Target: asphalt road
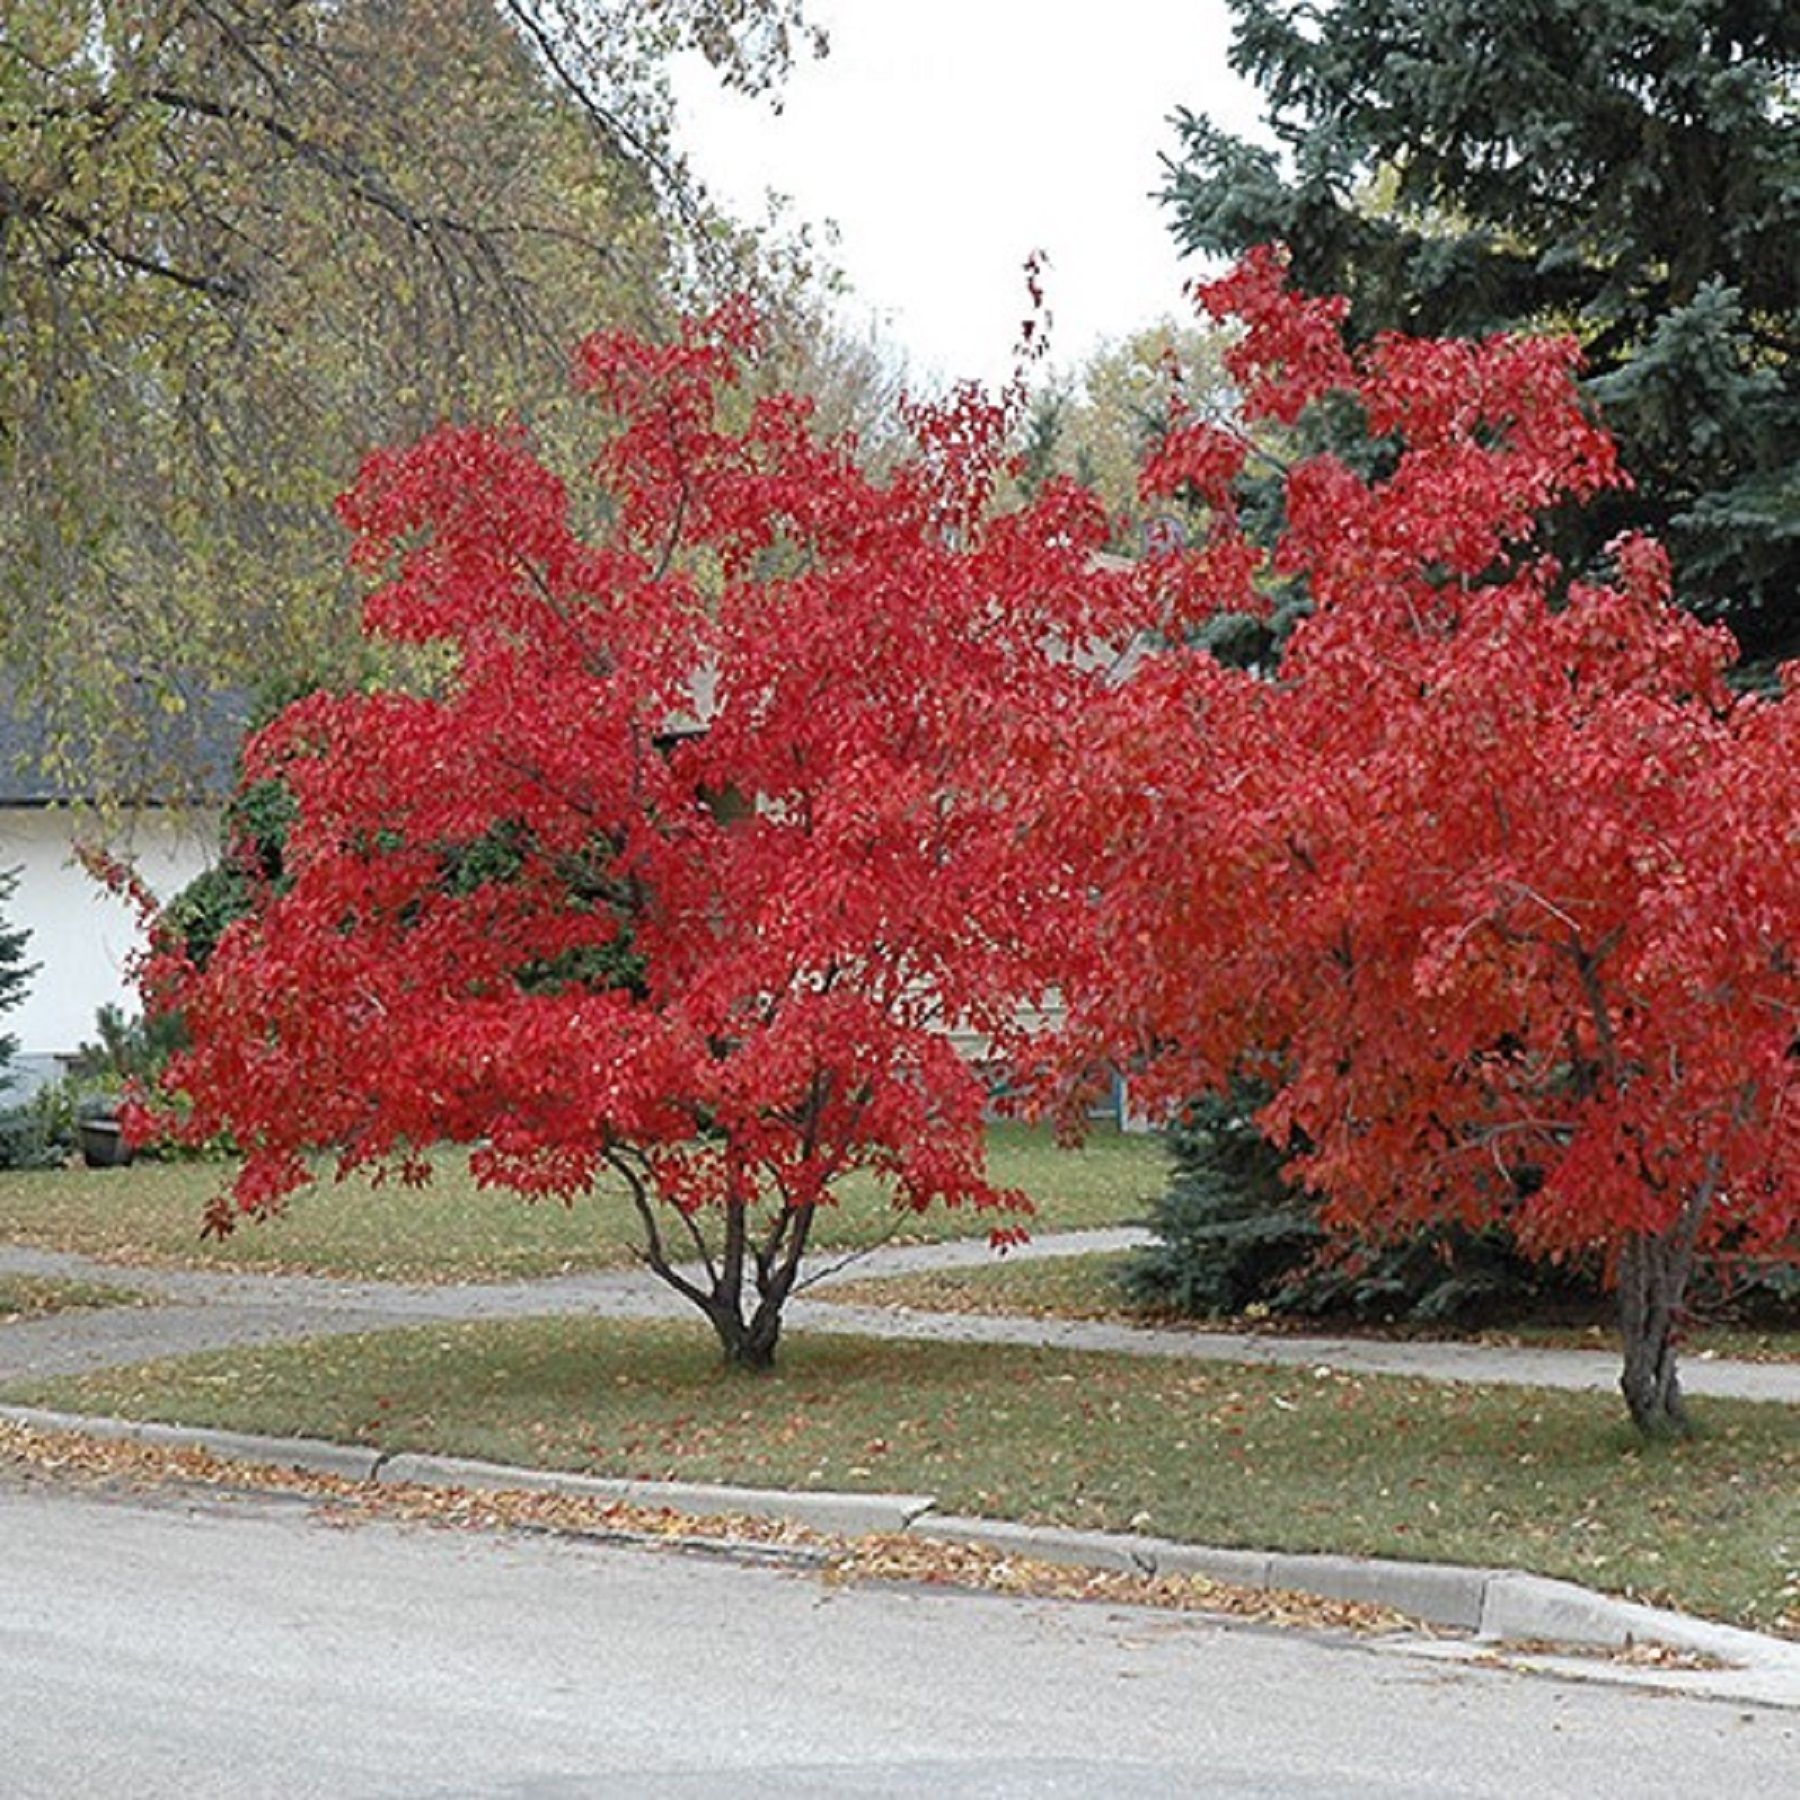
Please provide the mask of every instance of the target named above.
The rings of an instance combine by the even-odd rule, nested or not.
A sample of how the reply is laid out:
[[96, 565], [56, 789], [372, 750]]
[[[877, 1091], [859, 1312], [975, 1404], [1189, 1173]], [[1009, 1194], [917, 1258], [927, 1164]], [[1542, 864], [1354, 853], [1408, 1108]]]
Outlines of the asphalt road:
[[1217, 1794], [1359, 1800], [1366, 1796], [1790, 1796], [1800, 1789], [1800, 1714], [1427, 1661], [1358, 1644], [1130, 1610], [824, 1583], [819, 1576], [531, 1536], [483, 1536], [379, 1523], [333, 1528], [297, 1503], [263, 1499], [109, 1498], [35, 1485], [0, 1488], [0, 1793], [12, 1800], [234, 1796], [720, 1797], [767, 1795], [1024, 1796]]

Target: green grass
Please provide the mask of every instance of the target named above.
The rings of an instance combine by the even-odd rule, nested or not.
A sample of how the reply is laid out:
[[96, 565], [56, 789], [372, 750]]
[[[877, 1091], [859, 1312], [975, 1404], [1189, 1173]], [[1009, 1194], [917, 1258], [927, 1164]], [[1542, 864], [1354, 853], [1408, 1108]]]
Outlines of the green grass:
[[[1682, 1339], [1681, 1352], [1684, 1357], [1759, 1362], [1800, 1362], [1800, 1327], [1767, 1327], [1698, 1324], [1691, 1327]], [[1617, 1344], [1615, 1328], [1610, 1325], [1579, 1328], [1529, 1323], [1475, 1333], [1478, 1342], [1539, 1348], [1574, 1348], [1613, 1349]]]
[[[1126, 1260], [1126, 1253], [1095, 1253], [835, 1283], [820, 1291], [833, 1300], [916, 1310], [1080, 1319], [1106, 1319], [1141, 1325], [1199, 1324], [1131, 1305], [1120, 1291], [1116, 1276]], [[1616, 1336], [1610, 1323], [1584, 1327], [1526, 1322], [1504, 1328], [1460, 1331], [1454, 1324], [1380, 1329], [1381, 1334], [1438, 1340], [1451, 1339], [1533, 1347], [1616, 1349]], [[1687, 1355], [1759, 1361], [1800, 1361], [1800, 1327], [1695, 1326], [1683, 1346]], [[1274, 1328], [1324, 1335], [1366, 1332], [1374, 1328], [1343, 1320], [1294, 1317]], [[1265, 1315], [1253, 1321], [1229, 1318], [1208, 1322], [1219, 1330], [1272, 1329]]]
[[[440, 1280], [503, 1279], [623, 1265], [637, 1236], [636, 1219], [622, 1190], [603, 1187], [570, 1207], [477, 1190], [458, 1158], [439, 1158], [436, 1179], [424, 1190], [329, 1183], [296, 1196], [280, 1220], [242, 1227], [221, 1244], [199, 1239], [201, 1209], [230, 1173], [221, 1164], [140, 1162], [121, 1170], [62, 1170], [0, 1174], [0, 1239], [149, 1265], [308, 1271], [353, 1279]], [[1100, 1130], [1081, 1152], [1060, 1151], [1042, 1128], [1000, 1123], [990, 1133], [990, 1168], [996, 1182], [1025, 1189], [1039, 1204], [1037, 1231], [1069, 1230], [1135, 1219], [1165, 1178], [1159, 1140]], [[842, 1183], [839, 1206], [821, 1217], [813, 1242], [821, 1248], [852, 1248], [879, 1240], [895, 1226], [894, 1213], [865, 1177]], [[910, 1242], [985, 1235], [994, 1220], [986, 1214], [940, 1209], [902, 1219], [895, 1241]]]
[[934, 1493], [948, 1510], [1085, 1527], [1144, 1530], [1198, 1542], [1520, 1566], [1800, 1636], [1800, 1437], [1791, 1408], [1708, 1401], [1699, 1406], [1703, 1435], [1676, 1444], [1638, 1442], [1612, 1396], [1454, 1387], [1391, 1379], [1038, 1350], [795, 1336], [772, 1377], [727, 1374], [700, 1325], [546, 1320], [433, 1328], [207, 1356], [16, 1389], [10, 1396], [66, 1408], [444, 1452], [640, 1477]]
[[1083, 1319], [1106, 1319], [1135, 1324], [1163, 1324], [1168, 1320], [1128, 1305], [1115, 1279], [1126, 1254], [1102, 1252], [1013, 1261], [1004, 1260], [985, 1266], [838, 1281], [820, 1289], [821, 1296], [834, 1301], [920, 1310]]
[[0, 1322], [43, 1316], [67, 1310], [96, 1308], [140, 1303], [144, 1297], [130, 1290], [109, 1285], [48, 1277], [0, 1273]]

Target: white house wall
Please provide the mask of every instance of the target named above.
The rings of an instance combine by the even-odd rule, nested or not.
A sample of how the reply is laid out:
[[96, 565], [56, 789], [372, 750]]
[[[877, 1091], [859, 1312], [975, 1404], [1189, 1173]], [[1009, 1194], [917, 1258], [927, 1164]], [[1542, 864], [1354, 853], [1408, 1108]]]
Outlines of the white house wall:
[[[0, 1029], [19, 1041], [21, 1073], [55, 1072], [53, 1060], [94, 1039], [97, 1008], [111, 1002], [134, 1014], [141, 1006], [125, 975], [131, 957], [142, 942], [133, 908], [98, 884], [74, 858], [76, 816], [65, 809], [15, 807], [0, 811], [0, 869], [17, 869], [20, 877], [4, 912], [9, 922], [29, 928], [26, 961], [38, 965], [22, 1005], [0, 1018]], [[146, 813], [111, 836], [111, 849], [130, 858], [153, 892], [166, 900], [212, 862], [218, 839], [217, 816], [191, 813]]]

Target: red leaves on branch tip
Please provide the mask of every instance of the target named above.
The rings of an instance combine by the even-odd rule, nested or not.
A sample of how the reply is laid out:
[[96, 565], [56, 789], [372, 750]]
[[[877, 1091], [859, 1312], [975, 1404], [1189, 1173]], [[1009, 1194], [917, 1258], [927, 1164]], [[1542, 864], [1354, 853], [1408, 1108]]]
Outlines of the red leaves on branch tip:
[[1245, 466], [1249, 445], [1243, 435], [1203, 421], [1176, 425], [1149, 451], [1138, 477], [1138, 494], [1146, 500], [1177, 495], [1190, 486], [1206, 505], [1235, 515], [1234, 490]]
[[1308, 406], [1332, 390], [1354, 386], [1355, 369], [1340, 332], [1350, 304], [1344, 298], [1304, 299], [1286, 287], [1286, 254], [1273, 246], [1258, 246], [1222, 279], [1195, 287], [1199, 306], [1217, 321], [1235, 320], [1244, 335], [1225, 352], [1225, 369], [1242, 388], [1245, 418], [1292, 424]]

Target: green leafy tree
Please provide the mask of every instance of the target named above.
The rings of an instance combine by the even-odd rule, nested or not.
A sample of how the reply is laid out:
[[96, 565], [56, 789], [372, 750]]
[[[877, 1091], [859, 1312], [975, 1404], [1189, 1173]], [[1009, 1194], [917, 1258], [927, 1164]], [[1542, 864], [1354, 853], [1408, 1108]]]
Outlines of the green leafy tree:
[[1231, 64], [1264, 92], [1274, 145], [1251, 144], [1183, 111], [1164, 196], [1187, 251], [1234, 254], [1259, 241], [1284, 241], [1300, 286], [1350, 296], [1355, 336], [1391, 327], [1433, 336], [1545, 327], [1576, 332], [1587, 356], [1587, 385], [1636, 480], [1557, 544], [1578, 561], [1626, 527], [1656, 531], [1675, 554], [1679, 598], [1698, 612], [1728, 621], [1753, 661], [1800, 650], [1800, 15], [1788, 0], [1512, 0], [1229, 0], [1236, 22]]
[[8, 0], [0, 40], [0, 659], [48, 713], [62, 758], [113, 790], [146, 780], [171, 734], [124, 723], [182, 708], [203, 687], [295, 688], [364, 677], [355, 602], [329, 506], [370, 442], [415, 435], [438, 421], [530, 412], [540, 441], [554, 445], [567, 346], [602, 321], [658, 330], [697, 289], [770, 272], [758, 246], [706, 209], [671, 149], [666, 66], [673, 51], [699, 48], [730, 84], [754, 90], [779, 80], [802, 30], [791, 0], [673, 0], [651, 7], [611, 0], [176, 0]]
[[[53, 1122], [45, 1108], [35, 1101], [22, 1105], [15, 1103], [10, 1092], [13, 1079], [12, 1064], [19, 1048], [17, 1039], [9, 1033], [0, 1035], [0, 1103], [0, 1169], [47, 1166], [59, 1160], [64, 1147], [55, 1140]], [[24, 961], [30, 932], [0, 916], [0, 1015], [10, 1011], [22, 1002], [37, 967]], [[17, 868], [0, 873], [0, 910], [10, 905], [21, 874]]]

